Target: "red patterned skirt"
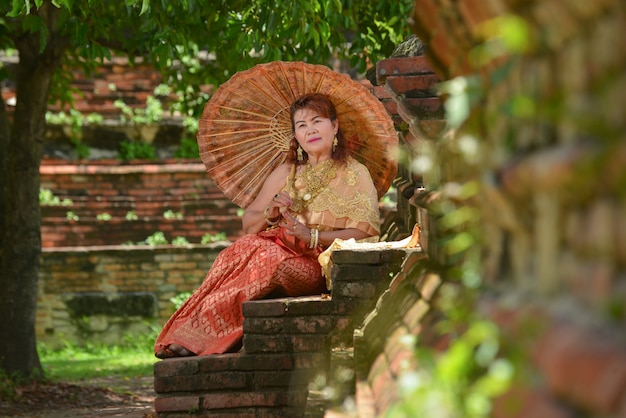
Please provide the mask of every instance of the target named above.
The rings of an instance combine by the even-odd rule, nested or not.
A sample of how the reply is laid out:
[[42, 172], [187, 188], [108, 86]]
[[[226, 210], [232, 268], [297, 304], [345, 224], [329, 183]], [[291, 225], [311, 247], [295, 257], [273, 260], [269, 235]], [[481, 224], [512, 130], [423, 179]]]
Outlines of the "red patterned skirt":
[[321, 268], [317, 260], [319, 250], [309, 250], [302, 242], [293, 242], [293, 238], [285, 236], [283, 227], [243, 236], [219, 254], [201, 285], [168, 321], [155, 342], [155, 352], [174, 343], [182, 346], [197, 355], [205, 355], [226, 352], [240, 342], [243, 335], [243, 328], [242, 301], [261, 299], [271, 294], [278, 294], [288, 296], [299, 296], [319, 294], [325, 290], [325, 281], [321, 273]]

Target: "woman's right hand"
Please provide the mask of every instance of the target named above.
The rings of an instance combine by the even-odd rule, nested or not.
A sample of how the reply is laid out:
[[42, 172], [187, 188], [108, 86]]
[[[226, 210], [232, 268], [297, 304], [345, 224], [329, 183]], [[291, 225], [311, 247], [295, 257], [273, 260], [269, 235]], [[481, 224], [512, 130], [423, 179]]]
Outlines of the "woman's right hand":
[[266, 229], [268, 223], [266, 218], [276, 220], [280, 217], [282, 209], [291, 205], [291, 200], [287, 192], [281, 191], [285, 184], [290, 171], [290, 165], [284, 164], [280, 166], [269, 175], [259, 193], [253, 201], [246, 209], [242, 218], [242, 224], [244, 232], [249, 233], [256, 233]]
[[269, 205], [268, 214], [269, 219], [277, 219], [286, 210], [293, 204], [292, 199], [286, 191], [282, 191], [279, 193], [274, 195]]

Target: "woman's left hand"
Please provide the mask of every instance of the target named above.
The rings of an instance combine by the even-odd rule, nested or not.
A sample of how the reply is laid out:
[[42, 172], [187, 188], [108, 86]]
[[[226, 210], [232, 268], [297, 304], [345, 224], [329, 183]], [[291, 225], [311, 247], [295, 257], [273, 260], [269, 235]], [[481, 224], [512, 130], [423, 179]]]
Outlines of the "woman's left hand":
[[310, 239], [310, 231], [308, 227], [302, 223], [297, 220], [297, 218], [292, 215], [286, 210], [283, 214], [283, 219], [280, 224], [282, 226], [286, 229], [286, 235], [294, 236], [300, 240], [308, 243]]

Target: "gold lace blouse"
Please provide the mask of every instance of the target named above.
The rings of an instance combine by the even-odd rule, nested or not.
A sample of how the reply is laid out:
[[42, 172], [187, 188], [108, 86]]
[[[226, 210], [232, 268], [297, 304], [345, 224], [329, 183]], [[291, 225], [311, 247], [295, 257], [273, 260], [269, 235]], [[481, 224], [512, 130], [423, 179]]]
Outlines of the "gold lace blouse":
[[[355, 228], [363, 231], [371, 236], [380, 235], [380, 222], [377, 192], [367, 168], [362, 164], [350, 157], [345, 164], [337, 163], [331, 164], [330, 169], [321, 165], [302, 169], [296, 175], [292, 182], [288, 180], [285, 188], [296, 202], [300, 202], [304, 207], [297, 215], [298, 220], [310, 227], [316, 227], [321, 230], [329, 230]], [[312, 179], [316, 177], [305, 170], [323, 170], [317, 177], [328, 184], [324, 187], [311, 187]]]

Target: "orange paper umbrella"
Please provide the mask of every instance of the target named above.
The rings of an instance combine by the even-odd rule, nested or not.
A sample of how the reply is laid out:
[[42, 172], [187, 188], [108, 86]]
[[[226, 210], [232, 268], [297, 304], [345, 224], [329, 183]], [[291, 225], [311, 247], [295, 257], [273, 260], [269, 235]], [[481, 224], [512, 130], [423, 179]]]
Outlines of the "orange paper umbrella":
[[260, 190], [265, 179], [276, 167], [285, 162], [291, 139], [293, 138], [289, 108], [295, 99], [306, 93], [323, 93], [329, 95], [336, 108], [340, 127], [348, 143], [352, 156], [367, 166], [378, 191], [379, 198], [387, 191], [397, 172], [397, 164], [390, 154], [399, 140], [391, 119], [381, 102], [365, 87], [344, 74], [336, 72], [324, 66], [308, 64], [303, 62], [278, 62], [260, 64], [248, 70], [237, 73], [219, 87], [206, 105], [199, 123], [198, 141], [201, 158], [209, 174], [228, 198], [241, 207], [249, 205]]

